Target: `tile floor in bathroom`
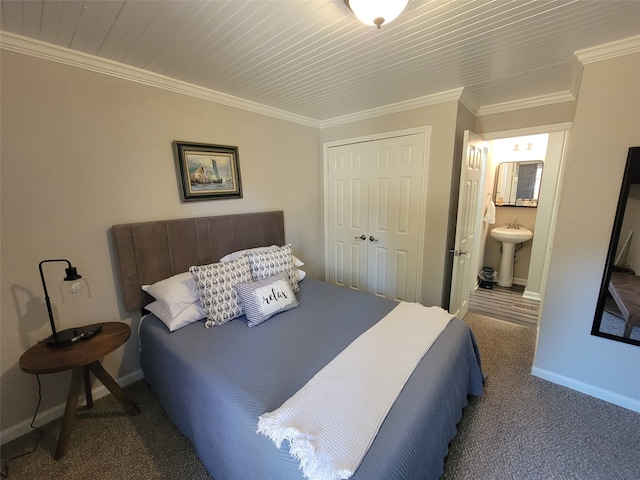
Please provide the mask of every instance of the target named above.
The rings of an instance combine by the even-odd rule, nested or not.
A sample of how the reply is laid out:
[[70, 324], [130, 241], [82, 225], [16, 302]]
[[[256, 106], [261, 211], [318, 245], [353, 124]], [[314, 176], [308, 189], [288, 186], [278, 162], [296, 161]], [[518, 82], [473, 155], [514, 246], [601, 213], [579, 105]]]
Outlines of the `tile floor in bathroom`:
[[488, 289], [478, 288], [470, 294], [468, 311], [480, 314], [522, 325], [536, 327], [539, 314], [539, 302], [522, 297], [525, 287], [522, 285], [514, 285], [511, 287], [502, 287], [494, 285], [493, 289]]

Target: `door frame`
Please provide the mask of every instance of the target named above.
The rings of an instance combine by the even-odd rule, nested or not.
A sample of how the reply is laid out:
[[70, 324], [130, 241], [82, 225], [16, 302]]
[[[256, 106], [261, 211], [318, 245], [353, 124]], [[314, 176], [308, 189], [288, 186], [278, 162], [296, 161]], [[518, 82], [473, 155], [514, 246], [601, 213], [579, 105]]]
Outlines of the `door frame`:
[[426, 220], [425, 216], [427, 197], [427, 184], [430, 154], [429, 147], [432, 127], [428, 125], [404, 129], [337, 140], [323, 143], [323, 213], [324, 271], [325, 281], [329, 276], [329, 266], [327, 262], [329, 255], [328, 227], [329, 215], [327, 206], [329, 186], [328, 181], [329, 163], [329, 148], [367, 142], [417, 134], [424, 134], [424, 148], [422, 188], [420, 204], [420, 211], [424, 214], [420, 215], [419, 236], [418, 267], [416, 288], [416, 298], [418, 303], [422, 303], [422, 285]]
[[[547, 198], [538, 203], [535, 229], [538, 233], [533, 240], [530, 264], [542, 266], [538, 273], [539, 281], [535, 290], [531, 290], [532, 284], [528, 284], [523, 297], [542, 303], [546, 286], [554, 236], [555, 232], [566, 157], [570, 142], [572, 122], [561, 123], [488, 133], [483, 135], [488, 142], [495, 140], [530, 135], [560, 133], [564, 135], [562, 147], [557, 162], [551, 162], [545, 157], [546, 183], [545, 187]], [[544, 221], [547, 228], [543, 228], [538, 221]], [[543, 173], [543, 184], [545, 178]], [[543, 204], [547, 204], [546, 209]]]
[[[544, 237], [545, 254], [543, 259], [536, 259], [532, 257], [531, 261], [542, 261], [541, 285], [539, 298], [537, 300], [543, 303], [548, 274], [553, 241], [555, 234], [561, 189], [564, 172], [565, 161], [571, 134], [572, 122], [561, 123], [484, 133], [476, 133], [489, 143], [495, 140], [506, 139], [513, 137], [559, 132], [565, 132], [564, 143], [555, 175], [555, 185], [553, 191], [553, 197], [548, 215], [549, 219], [549, 225], [548, 234]], [[485, 248], [485, 239], [478, 235], [474, 247], [478, 254], [475, 258], [479, 258], [479, 247]], [[477, 289], [477, 272], [470, 270], [469, 276], [474, 275], [473, 284]], [[493, 165], [492, 152], [489, 148], [489, 161], [482, 167], [486, 169], [489, 164]], [[478, 192], [480, 203], [487, 193], [486, 188]], [[486, 182], [487, 181], [486, 172], [482, 172]]]

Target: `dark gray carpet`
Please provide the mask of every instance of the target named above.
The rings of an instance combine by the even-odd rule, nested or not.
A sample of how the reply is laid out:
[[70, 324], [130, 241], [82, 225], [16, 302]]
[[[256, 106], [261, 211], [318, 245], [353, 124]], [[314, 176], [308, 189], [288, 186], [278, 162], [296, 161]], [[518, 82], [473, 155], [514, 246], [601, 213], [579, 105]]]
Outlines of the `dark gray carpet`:
[[[626, 322], [617, 314], [605, 310], [603, 313], [600, 326], [600, 332], [607, 333], [621, 337], [623, 337]], [[634, 326], [632, 330], [629, 338], [640, 341], [640, 326]]]
[[[95, 401], [93, 409], [80, 408], [77, 413], [67, 454], [59, 461], [54, 460], [61, 420], [57, 420], [40, 427], [44, 434], [35, 453], [9, 462], [9, 479], [107, 480], [144, 479], [208, 480], [212, 479], [196, 455], [189, 441], [176, 430], [164, 412], [155, 395], [144, 381], [139, 381], [124, 389], [141, 410], [141, 414], [131, 417], [126, 414], [119, 403], [110, 395]], [[38, 436], [38, 432], [32, 432], [1, 447], [2, 462], [14, 455], [31, 448]]]
[[[472, 327], [480, 346], [484, 369], [488, 376], [484, 396], [471, 399], [459, 425], [459, 434], [451, 444], [443, 479], [517, 479], [521, 480], [560, 479], [640, 479], [640, 415], [537, 378], [530, 375], [535, 338], [534, 329], [468, 313], [465, 319]], [[92, 410], [81, 409], [77, 414], [68, 454], [59, 461], [53, 460], [60, 424], [58, 420], [43, 426], [44, 435], [35, 453], [9, 462], [9, 479], [152, 479], [211, 480], [210, 476], [197, 458], [189, 442], [175, 430], [146, 383], [140, 380], [125, 389], [143, 412], [137, 417], [128, 417], [111, 395], [96, 401]], [[3, 446], [0, 452], [4, 466], [5, 460], [32, 447], [38, 435], [33, 432]]]
[[640, 414], [608, 403], [530, 375], [535, 345], [535, 329], [472, 314], [466, 314], [465, 319], [475, 333], [481, 352], [484, 372], [488, 374], [484, 394], [478, 398], [472, 398], [459, 425], [459, 433], [450, 446], [443, 479], [511, 479], [528, 480], [551, 479], [608, 480], [636, 480], [640, 478]]

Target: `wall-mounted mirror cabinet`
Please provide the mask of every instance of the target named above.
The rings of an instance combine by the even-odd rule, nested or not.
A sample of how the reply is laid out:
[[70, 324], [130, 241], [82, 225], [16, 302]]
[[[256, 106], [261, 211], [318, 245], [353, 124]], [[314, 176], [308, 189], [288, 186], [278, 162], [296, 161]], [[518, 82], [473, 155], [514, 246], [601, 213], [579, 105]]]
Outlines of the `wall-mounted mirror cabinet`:
[[615, 218], [592, 329], [594, 335], [640, 346], [640, 147], [631, 147], [629, 151]]
[[494, 197], [496, 206], [537, 207], [544, 163], [543, 161], [524, 161], [522, 162], [504, 162], [499, 164], [496, 173], [496, 178], [494, 190]]

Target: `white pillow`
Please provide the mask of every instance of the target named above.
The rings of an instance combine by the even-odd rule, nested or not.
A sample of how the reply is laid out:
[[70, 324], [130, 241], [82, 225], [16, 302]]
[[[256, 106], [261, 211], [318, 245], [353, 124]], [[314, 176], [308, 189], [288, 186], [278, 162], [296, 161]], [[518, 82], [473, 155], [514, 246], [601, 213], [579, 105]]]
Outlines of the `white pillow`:
[[300, 269], [299, 267], [303, 266], [305, 264], [301, 260], [294, 255], [292, 254], [291, 256], [294, 269], [294, 272], [297, 283], [298, 282], [302, 281], [305, 277], [306, 276], [306, 272], [305, 271]]
[[245, 313], [234, 288], [237, 284], [252, 281], [251, 271], [247, 257], [241, 256], [235, 260], [200, 266], [193, 266], [189, 269], [195, 280], [203, 308], [207, 316], [206, 327], [223, 324]]
[[235, 288], [239, 296], [248, 321], [248, 326], [253, 327], [265, 321], [278, 313], [297, 307], [299, 304], [289, 284], [287, 272], [282, 272], [274, 276], [259, 281], [237, 284]]
[[155, 300], [162, 302], [168, 310], [172, 318], [175, 317], [188, 307], [200, 299], [196, 285], [192, 275], [189, 271], [184, 273], [178, 274], [150, 285], [143, 285], [141, 288], [155, 298]]
[[292, 259], [292, 263], [294, 267], [300, 267], [304, 265], [304, 262], [303, 262], [298, 258], [294, 255], [292, 253], [291, 257]]
[[205, 318], [206, 315], [201, 305], [200, 301], [195, 302], [179, 313], [176, 317], [172, 317], [169, 311], [163, 303], [159, 301], [155, 301], [144, 307], [163, 321], [171, 332], [192, 323]]

